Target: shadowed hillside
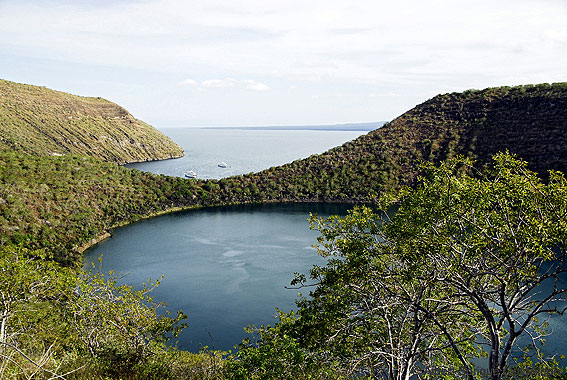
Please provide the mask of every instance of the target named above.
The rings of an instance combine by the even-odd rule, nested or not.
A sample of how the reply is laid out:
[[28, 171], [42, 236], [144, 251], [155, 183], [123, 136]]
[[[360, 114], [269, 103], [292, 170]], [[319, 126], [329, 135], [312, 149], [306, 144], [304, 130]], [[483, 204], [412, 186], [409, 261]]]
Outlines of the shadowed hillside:
[[[240, 187], [252, 189], [247, 199], [253, 200], [298, 201], [345, 201], [368, 202], [385, 190], [412, 183], [418, 174], [418, 165], [421, 160], [437, 162], [459, 154], [476, 158], [480, 165], [487, 163], [493, 154], [507, 149], [530, 163], [530, 168], [545, 177], [548, 169], [567, 171], [567, 83], [547, 84], [494, 88], [439, 95], [419, 105], [382, 127], [330, 151], [288, 164], [234, 179]], [[218, 183], [222, 188], [230, 181], [222, 180]], [[225, 196], [232, 197], [228, 191]]]
[[567, 83], [548, 84], [493, 88], [440, 95], [414, 108], [393, 121], [387, 128], [371, 133], [369, 137], [375, 138], [381, 135], [386, 142], [385, 148], [395, 155], [394, 159], [406, 174], [406, 179], [410, 180], [414, 178], [411, 162], [416, 159], [439, 161], [456, 154], [461, 154], [474, 157], [482, 163], [486, 163], [494, 153], [508, 149], [530, 163], [532, 169], [542, 174], [551, 169], [567, 172]]
[[149, 125], [135, 118], [123, 108], [102, 98], [81, 97], [41, 87], [21, 84], [0, 80], [0, 148], [43, 156], [69, 154], [89, 156], [112, 162], [121, 163], [164, 159], [183, 156], [183, 150], [170, 139]]

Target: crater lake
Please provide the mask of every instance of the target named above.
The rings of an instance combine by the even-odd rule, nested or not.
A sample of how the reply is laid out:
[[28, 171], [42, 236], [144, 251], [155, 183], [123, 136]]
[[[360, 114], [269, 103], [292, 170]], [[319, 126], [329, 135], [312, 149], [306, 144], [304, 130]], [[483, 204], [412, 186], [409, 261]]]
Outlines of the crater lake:
[[[307, 274], [313, 264], [324, 264], [325, 260], [319, 256], [313, 246], [319, 233], [309, 230], [308, 216], [310, 212], [325, 216], [344, 213], [353, 205], [325, 204], [252, 205], [251, 206], [219, 207], [178, 212], [143, 221], [114, 230], [111, 237], [85, 252], [84, 265], [87, 269], [103, 254], [102, 272], [113, 270], [121, 273], [121, 282], [138, 288], [149, 279], [164, 278], [152, 294], [157, 302], [167, 302], [166, 309], [174, 313], [181, 310], [188, 315], [188, 326], [178, 338], [179, 348], [197, 351], [203, 346], [226, 350], [231, 349], [247, 336], [243, 328], [248, 325], [275, 324], [276, 306], [285, 312], [295, 307], [298, 289], [286, 289], [296, 272]], [[161, 130], [185, 149], [185, 158], [130, 164], [126, 167], [162, 174], [181, 176], [190, 169], [198, 173], [198, 178], [219, 178], [261, 170], [319, 153], [353, 139], [367, 132], [363, 130], [339, 130], [233, 129], [170, 128]], [[219, 162], [227, 162], [228, 168], [218, 167]]]

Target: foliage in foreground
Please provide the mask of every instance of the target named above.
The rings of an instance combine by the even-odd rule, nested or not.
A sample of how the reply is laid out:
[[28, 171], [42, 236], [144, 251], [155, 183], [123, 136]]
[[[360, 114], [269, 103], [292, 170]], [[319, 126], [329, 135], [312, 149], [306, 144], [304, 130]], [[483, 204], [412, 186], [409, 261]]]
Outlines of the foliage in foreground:
[[85, 273], [62, 267], [52, 261], [41, 251], [31, 251], [13, 246], [0, 249], [0, 378], [31, 379], [63, 378], [70, 379], [96, 379], [111, 378], [134, 379], [153, 379], [214, 378], [221, 370], [221, 353], [209, 353], [193, 354], [177, 350], [166, 345], [167, 337], [174, 337], [184, 325], [180, 322], [186, 317], [181, 312], [174, 316], [157, 313], [161, 305], [154, 302], [149, 293], [158, 283], [149, 284], [138, 291], [116, 283], [117, 276], [113, 274]]
[[[468, 161], [452, 161], [437, 167], [427, 166], [428, 175], [416, 190], [406, 189], [380, 204], [385, 213], [362, 208], [343, 219], [312, 220], [321, 233], [320, 253], [331, 257], [327, 266], [313, 268], [310, 276], [315, 288], [310, 297], [300, 300], [298, 315], [282, 314], [278, 326], [257, 329], [256, 340], [244, 341], [238, 353], [227, 362], [220, 353], [189, 354], [166, 347], [164, 335], [175, 331], [182, 316], [159, 318], [154, 303], [147, 298], [151, 286], [138, 292], [116, 285], [114, 276], [87, 275], [55, 264], [79, 235], [86, 237], [114, 223], [178, 204], [204, 205], [222, 203], [219, 194], [233, 186], [229, 180], [212, 183], [174, 179], [128, 170], [94, 160], [72, 157], [40, 158], [2, 152], [2, 195], [0, 205], [3, 244], [21, 242], [19, 248], [9, 244], [2, 247], [0, 289], [2, 297], [1, 375], [5, 377], [44, 378], [65, 374], [67, 378], [286, 378], [321, 379], [380, 376], [406, 379], [413, 374], [423, 377], [487, 377], [470, 363], [479, 355], [492, 379], [504, 378], [513, 371], [528, 377], [536, 367], [545, 378], [557, 364], [540, 354], [548, 314], [563, 312], [558, 301], [565, 297], [564, 281], [567, 208], [566, 179], [559, 173], [551, 173], [549, 183], [544, 184], [519, 161], [507, 155], [496, 155], [494, 168], [486, 172], [473, 172]], [[54, 257], [38, 248], [52, 245], [56, 248]], [[307, 276], [298, 276], [295, 285], [308, 286]], [[532, 347], [524, 360], [518, 348]], [[33, 172], [37, 182], [26, 179]]]
[[533, 378], [535, 368], [545, 378], [560, 374], [555, 357], [547, 357], [542, 349], [548, 317], [564, 313], [566, 296], [567, 182], [563, 174], [552, 172], [548, 184], [543, 184], [535, 174], [526, 169], [526, 164], [507, 154], [494, 156], [494, 166], [487, 171], [475, 172], [469, 160], [452, 160], [438, 167], [426, 166], [427, 175], [416, 189], [405, 189], [379, 205], [381, 213], [364, 207], [356, 209], [345, 218], [313, 219], [313, 227], [321, 232], [319, 252], [330, 259], [326, 266], [312, 268], [310, 276], [298, 275], [293, 283], [302, 286], [315, 286], [309, 297], [298, 300], [298, 314], [283, 314], [275, 328], [258, 328], [261, 340], [255, 344], [245, 341], [233, 366], [250, 378], [276, 378], [295, 373], [310, 373], [303, 367], [340, 368], [345, 375], [405, 379], [415, 375], [421, 378]]

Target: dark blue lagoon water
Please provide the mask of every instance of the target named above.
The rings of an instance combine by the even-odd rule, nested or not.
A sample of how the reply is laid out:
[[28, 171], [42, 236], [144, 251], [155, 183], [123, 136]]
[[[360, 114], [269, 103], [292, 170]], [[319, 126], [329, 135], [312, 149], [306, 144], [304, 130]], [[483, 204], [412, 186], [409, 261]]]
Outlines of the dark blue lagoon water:
[[243, 329], [248, 324], [274, 324], [275, 306], [287, 311], [293, 308], [299, 290], [285, 289], [293, 277], [294, 272], [307, 273], [313, 264], [324, 264], [323, 260], [312, 246], [316, 241], [317, 233], [310, 230], [307, 220], [310, 211], [325, 217], [332, 214], [346, 214], [347, 205], [312, 204], [274, 205], [212, 208], [175, 213], [146, 220], [115, 230], [113, 236], [87, 251], [84, 259], [86, 267], [103, 254], [103, 271], [114, 270], [125, 274], [121, 282], [136, 286], [151, 278], [165, 277], [153, 294], [156, 301], [165, 301], [172, 312], [183, 310], [188, 316], [189, 327], [180, 335], [179, 344], [181, 348], [197, 351], [202, 345], [212, 346], [209, 333], [213, 336], [215, 349], [230, 349], [246, 336]]
[[[285, 311], [294, 308], [298, 290], [284, 288], [293, 278], [294, 272], [307, 273], [314, 263], [322, 266], [325, 262], [312, 246], [316, 242], [317, 232], [310, 230], [307, 219], [310, 212], [325, 216], [336, 214], [344, 215], [352, 205], [328, 204], [294, 204], [222, 207], [194, 210], [165, 215], [116, 229], [111, 237], [86, 252], [84, 259], [86, 268], [103, 254], [103, 271], [114, 270], [123, 273], [122, 283], [138, 286], [149, 278], [156, 279], [165, 274], [162, 284], [152, 293], [156, 301], [166, 301], [169, 311], [183, 310], [188, 316], [189, 327], [179, 336], [179, 347], [197, 352], [202, 345], [212, 346], [210, 332], [216, 349], [230, 349], [246, 336], [242, 328], [250, 324], [271, 324], [275, 322], [275, 306]], [[552, 317], [549, 322], [553, 333], [544, 349], [547, 354], [564, 353], [567, 328], [564, 317]], [[530, 344], [526, 339], [522, 339], [523, 344]]]
[[[248, 173], [287, 163], [297, 159], [304, 158], [317, 153], [321, 153], [333, 147], [338, 146], [363, 134], [368, 131], [312, 130], [277, 130], [255, 129], [236, 129], [226, 128], [214, 129], [192, 128], [169, 128], [161, 130], [185, 150], [185, 156], [178, 159], [130, 164], [126, 167], [134, 168], [159, 174], [165, 174], [175, 176], [183, 176], [186, 171], [194, 170], [201, 179], [219, 178]], [[226, 162], [230, 167], [226, 168], [217, 167], [220, 162]]]
[[[243, 329], [248, 324], [274, 324], [275, 306], [287, 311], [293, 307], [298, 291], [286, 289], [295, 272], [307, 273], [313, 264], [324, 262], [312, 247], [318, 234], [310, 230], [307, 220], [310, 212], [316, 212], [323, 216], [346, 213], [346, 205], [295, 204], [203, 209], [171, 214], [140, 222], [113, 231], [113, 237], [101, 243], [85, 254], [85, 266], [103, 254], [103, 271], [113, 270], [126, 274], [121, 281], [136, 286], [151, 278], [166, 277], [153, 294], [157, 301], [166, 301], [169, 311], [183, 310], [188, 316], [189, 328], [182, 333], [179, 340], [180, 347], [196, 351], [203, 345], [212, 346], [210, 332], [216, 349], [230, 349], [246, 336]], [[359, 136], [368, 131], [233, 129], [171, 128], [161, 130], [185, 149], [185, 158], [133, 164], [127, 166], [159, 174], [181, 176], [190, 169], [196, 171], [199, 178], [217, 178], [257, 171], [322, 152]], [[217, 167], [220, 162], [229, 163], [229, 168]]]

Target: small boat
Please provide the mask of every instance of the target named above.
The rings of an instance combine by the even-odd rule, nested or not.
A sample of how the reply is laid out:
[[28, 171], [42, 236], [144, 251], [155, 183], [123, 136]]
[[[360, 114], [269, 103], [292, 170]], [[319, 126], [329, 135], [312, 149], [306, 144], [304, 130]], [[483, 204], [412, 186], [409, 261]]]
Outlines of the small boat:
[[197, 173], [194, 171], [192, 170], [187, 171], [189, 172], [184, 173], [185, 177], [190, 178], [197, 178]]
[[218, 164], [218, 167], [223, 168], [227, 168], [230, 166], [227, 163], [223, 162], [222, 162]]

